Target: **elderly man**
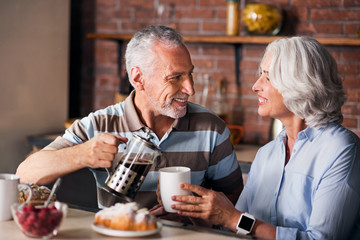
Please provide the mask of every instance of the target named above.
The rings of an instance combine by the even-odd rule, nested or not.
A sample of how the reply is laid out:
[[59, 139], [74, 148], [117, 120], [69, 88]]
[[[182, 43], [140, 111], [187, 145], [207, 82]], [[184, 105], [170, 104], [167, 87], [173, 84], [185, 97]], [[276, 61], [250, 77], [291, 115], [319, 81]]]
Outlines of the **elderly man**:
[[193, 184], [205, 186], [214, 190], [223, 192], [234, 204], [243, 188], [242, 175], [230, 139], [230, 133], [224, 122], [212, 112], [187, 100], [194, 94], [194, 84], [192, 76], [194, 67], [189, 53], [180, 34], [171, 28], [160, 26], [150, 26], [135, 34], [129, 43], [125, 54], [127, 72], [134, 90], [125, 101], [90, 114], [82, 119], [74, 122], [72, 126], [66, 130], [64, 135], [58, 138], [42, 150], [31, 155], [18, 167], [17, 172], [22, 182], [32, 182], [40, 184], [47, 184], [68, 173], [87, 167], [93, 172], [98, 188], [98, 203], [100, 208], [110, 206], [116, 201], [115, 197], [105, 191], [101, 187], [107, 176], [105, 169], [111, 167], [116, 153], [123, 151], [126, 142], [134, 133], [143, 136], [148, 132], [152, 137], [151, 141], [160, 147], [162, 152], [161, 158], [154, 162], [139, 191], [136, 196], [135, 201], [146, 207], [151, 208], [157, 204], [156, 190], [159, 169], [166, 166], [186, 166], [191, 168]]

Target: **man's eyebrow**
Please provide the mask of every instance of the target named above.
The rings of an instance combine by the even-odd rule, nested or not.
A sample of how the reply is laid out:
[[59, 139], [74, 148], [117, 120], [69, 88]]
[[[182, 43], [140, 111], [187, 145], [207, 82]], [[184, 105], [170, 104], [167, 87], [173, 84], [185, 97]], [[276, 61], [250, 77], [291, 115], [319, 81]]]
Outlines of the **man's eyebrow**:
[[169, 78], [174, 76], [188, 74], [189, 73], [193, 73], [194, 69], [194, 66], [192, 66], [191, 70], [188, 72], [174, 72], [166, 76], [166, 78]]

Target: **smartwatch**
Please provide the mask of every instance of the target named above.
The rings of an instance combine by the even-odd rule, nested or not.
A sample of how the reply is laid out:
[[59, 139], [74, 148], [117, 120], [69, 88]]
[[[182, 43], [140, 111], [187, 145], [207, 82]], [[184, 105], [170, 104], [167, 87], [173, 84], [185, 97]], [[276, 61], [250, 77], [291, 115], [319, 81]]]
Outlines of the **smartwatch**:
[[250, 233], [252, 231], [255, 221], [255, 217], [247, 213], [242, 213], [237, 224], [237, 234], [242, 234], [246, 235]]

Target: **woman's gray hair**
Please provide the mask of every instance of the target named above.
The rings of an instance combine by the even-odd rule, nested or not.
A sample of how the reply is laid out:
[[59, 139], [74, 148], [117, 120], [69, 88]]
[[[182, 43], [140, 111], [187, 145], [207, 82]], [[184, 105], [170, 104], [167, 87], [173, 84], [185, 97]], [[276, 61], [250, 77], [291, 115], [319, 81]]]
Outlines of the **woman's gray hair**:
[[182, 36], [175, 30], [169, 27], [159, 25], [157, 26], [150, 26], [134, 34], [132, 38], [129, 42], [127, 46], [125, 54], [126, 66], [127, 73], [129, 77], [131, 85], [131, 74], [130, 72], [133, 67], [139, 67], [142, 72], [146, 75], [149, 76], [154, 69], [153, 68], [154, 61], [156, 56], [156, 52], [153, 52], [153, 47], [154, 43], [159, 42], [169, 47], [183, 46], [184, 44]]
[[310, 37], [294, 37], [290, 38], [285, 38], [276, 40], [268, 45], [264, 55], [262, 62], [268, 54], [272, 54], [272, 61], [270, 65], [269, 72], [270, 82], [279, 92], [282, 96], [286, 107], [292, 112], [300, 118], [305, 120], [307, 125], [315, 128], [319, 128], [331, 122], [340, 123], [344, 120], [340, 109], [346, 100], [345, 94], [342, 85], [342, 81], [338, 73], [336, 61], [326, 49], [316, 40]]

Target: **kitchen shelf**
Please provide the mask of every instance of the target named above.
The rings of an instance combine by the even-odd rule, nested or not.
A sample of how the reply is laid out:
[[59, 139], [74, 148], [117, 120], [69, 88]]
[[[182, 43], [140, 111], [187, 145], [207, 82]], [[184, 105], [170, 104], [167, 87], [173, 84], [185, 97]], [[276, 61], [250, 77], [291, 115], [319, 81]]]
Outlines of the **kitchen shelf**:
[[[236, 83], [239, 87], [240, 83], [240, 71], [239, 69], [241, 57], [241, 48], [243, 44], [261, 44], [266, 45], [275, 40], [285, 36], [225, 36], [195, 35], [191, 36], [187, 35], [183, 35], [184, 41], [190, 43], [205, 43], [228, 44], [232, 44], [235, 49], [235, 75]], [[112, 40], [117, 42], [119, 46], [118, 49], [119, 60], [118, 64], [119, 74], [121, 71], [121, 63], [122, 49], [122, 45], [124, 41], [129, 41], [133, 35], [129, 34], [119, 34], [97, 33], [88, 33], [86, 37], [89, 39], [97, 39]], [[337, 46], [360, 47], [360, 38], [330, 38], [320, 37], [316, 38], [321, 44], [329, 46]]]
[[[200, 43], [204, 43], [243, 44], [267, 44], [271, 42], [285, 36], [212, 36], [208, 35], [200, 36], [201, 35], [193, 36], [188, 36], [184, 35], [183, 38], [185, 42]], [[319, 42], [325, 45], [346, 46], [360, 46], [360, 38], [337, 38], [315, 37]], [[127, 41], [131, 39], [132, 35], [128, 34], [117, 34], [95, 33], [91, 33], [87, 34], [87, 39], [103, 39], [114, 40]]]

